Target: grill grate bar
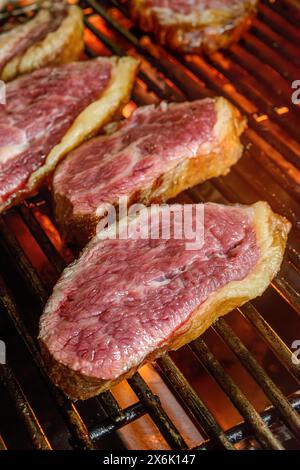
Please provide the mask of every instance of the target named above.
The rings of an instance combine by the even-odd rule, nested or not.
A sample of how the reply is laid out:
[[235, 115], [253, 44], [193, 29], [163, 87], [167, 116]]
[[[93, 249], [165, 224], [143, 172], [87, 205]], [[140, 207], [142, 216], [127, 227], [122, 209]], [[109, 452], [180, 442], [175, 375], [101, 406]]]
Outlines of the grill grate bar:
[[287, 399], [266, 373], [253, 356], [230, 327], [224, 319], [220, 318], [214, 325], [214, 328], [239, 359], [244, 366], [260, 386], [273, 405], [279, 410], [285, 423], [294, 433], [296, 437], [300, 438], [300, 417], [296, 411], [295, 412]]
[[38, 243], [39, 245], [43, 247], [43, 251], [57, 272], [58, 274], [65, 268], [66, 264], [62, 257], [59, 253], [54, 247], [36, 219], [33, 212], [32, 212], [25, 203], [18, 208], [18, 212], [25, 223]]
[[299, 25], [294, 26], [292, 23], [293, 21], [292, 16], [289, 17], [289, 20], [285, 19], [283, 11], [280, 7], [280, 13], [276, 12], [276, 6], [277, 2], [272, 3], [272, 7], [268, 2], [264, 1], [259, 3], [259, 10], [258, 14], [259, 18], [263, 18], [264, 21], [268, 24], [276, 31], [286, 38], [290, 40], [296, 44], [299, 43], [300, 38]]
[[[274, 9], [278, 11], [280, 15], [281, 15], [285, 16], [288, 21], [289, 22], [295, 25], [296, 29], [299, 27], [299, 23], [296, 21], [300, 19], [300, 7], [299, 0], [282, 0], [279, 5], [274, 5]], [[271, 1], [273, 0], [268, 0]]]
[[281, 15], [283, 16], [291, 23], [297, 28], [299, 28], [300, 12], [300, 8], [299, 1], [297, 0], [283, 0], [281, 5], [275, 4], [273, 8]]
[[[225, 434], [229, 441], [233, 444], [237, 444], [243, 441], [252, 437], [252, 433], [251, 429], [247, 423], [243, 423], [236, 426], [225, 432]], [[270, 407], [261, 414], [262, 419], [266, 425], [271, 426], [278, 420], [279, 414], [276, 408]], [[300, 414], [300, 394], [297, 393], [290, 396], [288, 400], [293, 409]], [[205, 442], [198, 447], [194, 450], [206, 450], [213, 449], [211, 442]]]
[[25, 424], [29, 434], [36, 449], [43, 450], [51, 450], [51, 446], [32, 409], [17, 380], [12, 370], [6, 365], [0, 365], [0, 380], [7, 390], [8, 391], [16, 406], [17, 410]]
[[[140, 70], [138, 73], [138, 77], [146, 84], [149, 90], [153, 92], [161, 99], [178, 100], [178, 94], [174, 93], [174, 90], [165, 83], [163, 91], [154, 81], [149, 78], [147, 74]], [[92, 24], [85, 17], [85, 24], [93, 33], [97, 38], [105, 44], [112, 53], [122, 57], [126, 55], [123, 49], [122, 49], [114, 43], [106, 36], [103, 34]], [[89, 55], [99, 56], [98, 54], [94, 54], [89, 48], [87, 51]]]
[[[232, 200], [234, 195], [235, 200], [239, 197], [240, 201], [251, 202], [254, 197], [256, 198], [268, 193], [269, 201], [275, 210], [280, 213], [284, 212], [295, 227], [290, 236], [287, 245], [288, 251], [292, 261], [296, 266], [300, 266], [300, 259], [298, 249], [300, 245], [297, 236], [300, 232], [297, 223], [300, 217], [300, 208], [298, 204], [283, 191], [279, 184], [275, 183], [267, 172], [261, 169], [262, 179], [253, 179], [257, 170], [257, 166], [254, 160], [246, 157], [241, 161], [238, 164], [232, 171], [228, 179], [237, 179], [236, 190], [231, 189], [226, 191], [225, 186], [226, 181], [222, 177], [218, 179], [216, 185], [219, 184], [219, 188], [224, 188], [221, 192], [226, 192]], [[243, 183], [248, 190], [241, 196], [239, 196], [243, 187]], [[273, 193], [271, 193], [270, 187], [273, 187]], [[284, 206], [288, 203], [288, 207]]]
[[202, 339], [198, 338], [197, 340], [190, 344], [190, 348], [195, 354], [195, 355], [207, 369], [215, 379], [238, 410], [245, 420], [251, 427], [257, 439], [261, 444], [264, 447], [268, 449], [283, 450], [284, 448], [278, 439], [273, 434], [266, 424], [264, 422], [259, 414], [241, 391], [233, 381], [226, 373], [219, 362], [209, 350], [205, 343]]
[[[153, 45], [146, 46], [141, 44], [138, 39], [134, 35], [124, 28], [107, 13], [104, 7], [101, 6], [93, 0], [84, 0], [85, 3], [91, 6], [99, 15], [103, 17], [108, 24], [113, 27], [115, 31], [128, 41], [130, 45], [136, 49], [134, 55], [142, 58], [144, 62], [147, 61], [151, 66], [156, 68], [165, 78], [164, 83], [164, 90], [167, 87], [172, 90], [174, 86], [179, 89], [187, 97], [191, 99], [195, 98], [195, 91], [196, 81], [187, 74], [180, 61], [169, 55], [165, 54], [164, 58], [157, 56], [164, 51], [158, 49]], [[93, 29], [93, 32], [100, 40], [105, 36], [104, 43], [114, 54], [117, 49], [121, 50], [121, 55], [125, 55], [129, 54], [124, 49], [117, 45], [110, 39], [98, 30]], [[200, 93], [203, 97], [210, 92], [197, 87], [198, 99]], [[160, 95], [161, 99], [169, 99], [168, 94], [164, 93], [164, 95]], [[166, 79], [170, 80], [173, 86], [172, 88], [168, 87]], [[182, 73], [184, 69], [185, 71], [184, 80]], [[88, 22], [86, 26], [90, 27], [90, 22]], [[161, 82], [161, 77], [159, 81]]]
[[247, 303], [239, 310], [255, 328], [267, 343], [273, 352], [290, 373], [291, 373], [296, 380], [300, 383], [300, 366], [293, 363], [291, 359], [292, 353], [290, 349], [286, 345], [283, 341], [278, 335], [271, 327], [253, 305], [249, 303]]
[[105, 410], [109, 412], [110, 418], [116, 423], [119, 421], [124, 419], [124, 413], [122, 409], [120, 407], [117, 401], [114, 397], [110, 392], [106, 391], [107, 392], [104, 392], [99, 395], [99, 399], [102, 405], [103, 407], [104, 405]]
[[157, 361], [166, 381], [170, 385], [181, 402], [185, 406], [191, 417], [196, 419], [213, 442], [218, 447], [228, 450], [235, 450], [229, 441], [214, 417], [188, 382], [182, 373], [172, 360], [169, 355], [165, 355]]
[[148, 386], [139, 373], [135, 373], [131, 379], [127, 379], [129, 384], [139, 399], [143, 404], [147, 410], [152, 419], [171, 448], [177, 450], [189, 449], [183, 438], [162, 407], [161, 402], [158, 396], [153, 394]]
[[[112, 421], [110, 417], [99, 425], [95, 426], [89, 430], [90, 437], [94, 442], [116, 431], [126, 425], [131, 423], [145, 415], [147, 412], [144, 406], [141, 402], [138, 402], [133, 405], [123, 410], [122, 411], [122, 417]], [[101, 399], [101, 394], [98, 398]]]
[[[272, 121], [278, 125], [283, 130], [294, 139], [298, 139], [298, 134], [297, 127], [293, 120], [289, 119], [292, 112], [299, 117], [299, 111], [296, 109], [285, 115], [279, 115], [276, 109], [280, 108], [283, 104], [282, 97], [280, 98], [273, 93], [269, 83], [264, 83], [264, 89], [262, 89], [262, 80], [260, 80], [261, 89], [258, 88], [258, 80], [249, 75], [245, 78], [245, 67], [241, 67], [236, 60], [235, 62], [229, 61], [229, 56], [226, 56], [226, 61], [220, 53], [219, 54], [215, 54], [209, 58], [206, 58], [206, 62], [213, 66], [213, 67], [231, 82], [234, 83], [237, 91], [251, 99], [253, 103], [257, 104], [261, 112], [268, 114]], [[249, 57], [245, 57], [244, 62], [249, 64], [250, 68]], [[244, 59], [236, 53], [235, 58], [239, 57], [240, 61]], [[233, 47], [232, 51], [239, 51], [239, 49]], [[256, 67], [259, 67], [259, 61], [257, 61]], [[267, 77], [270, 77], [270, 72]]]
[[6, 286], [2, 278], [0, 276], [0, 300], [8, 315], [22, 339], [26, 345], [35, 363], [39, 369], [51, 392], [54, 396], [60, 408], [68, 426], [80, 448], [95, 449], [84, 423], [81, 418], [74, 404], [67, 399], [64, 394], [59, 391], [52, 383], [47, 374], [44, 365], [40, 352], [31, 336], [28, 332], [21, 317], [11, 294], [9, 290]]
[[[252, 44], [252, 52], [238, 44], [232, 46], [229, 51], [224, 51], [220, 58], [226, 61], [230, 59], [230, 64], [231, 68], [234, 64], [238, 64], [241, 74], [245, 70], [249, 73], [244, 76], [248, 78], [251, 77], [251, 82], [257, 86], [257, 80], [263, 87], [262, 93], [262, 98], [271, 98], [271, 107], [276, 109], [275, 105], [279, 106], [280, 105], [285, 106], [286, 102], [286, 99], [290, 100], [291, 94], [291, 78], [281, 73], [280, 67], [276, 63], [275, 67], [271, 65], [271, 61], [270, 59], [263, 69], [261, 67], [260, 51], [264, 50], [266, 59], [272, 51], [262, 41], [258, 42], [257, 46], [254, 45], [256, 37], [252, 36], [253, 40], [248, 39], [247, 44]], [[289, 112], [299, 116], [299, 108], [289, 108]], [[280, 85], [280, 89], [273, 86], [275, 80]], [[277, 53], [276, 59], [281, 58]], [[268, 70], [269, 74], [265, 74], [266, 70]], [[270, 102], [266, 102], [268, 106], [270, 106]], [[218, 57], [217, 53], [213, 57]], [[238, 77], [234, 77], [236, 81]]]
[[291, 163], [297, 168], [299, 167], [299, 159], [296, 148], [295, 150], [292, 145], [294, 142], [285, 136], [283, 136], [278, 126], [269, 126], [268, 131], [265, 130], [255, 116], [256, 106], [246, 98], [246, 103], [244, 94], [238, 95], [235, 89], [232, 85], [226, 87], [218, 72], [198, 57], [191, 62], [183, 60], [183, 63], [198, 77], [207, 84], [210, 89], [214, 90], [217, 94], [225, 96], [241, 110], [243, 114], [247, 114], [249, 127], [264, 139], [267, 135], [267, 140], [271, 146], [284, 156]]
[[[153, 91], [161, 100], [178, 101], [182, 101], [185, 96], [192, 98], [195, 96], [195, 91], [199, 95], [199, 89], [194, 80], [187, 75], [185, 83], [181, 81], [178, 72], [177, 67], [183, 67], [179, 64], [176, 64], [176, 67], [169, 61], [164, 65], [155, 58], [155, 55], [149, 55], [149, 51], [145, 50], [143, 55], [136, 53], [131, 55], [141, 60], [142, 63], [147, 65], [147, 72], [145, 72], [141, 69], [138, 74], [138, 77], [146, 84], [150, 91]], [[87, 20], [85, 20], [85, 24], [101, 42], [103, 42], [112, 54], [116, 54], [120, 56], [124, 56], [128, 54], [124, 49], [117, 45], [109, 38]], [[161, 77], [157, 76], [156, 68], [165, 76], [165, 80], [162, 82]], [[201, 92], [201, 96], [207, 96], [208, 91], [203, 92], [203, 89]], [[98, 54], [92, 52], [92, 56], [98, 56]], [[149, 67], [152, 67], [150, 75], [149, 71]], [[151, 78], [151, 74], [155, 74], [155, 76]], [[171, 85], [167, 82], [170, 81]]]
[[[277, 71], [281, 76], [290, 81], [297, 79], [298, 75], [298, 67], [296, 63], [295, 57], [297, 57], [298, 49], [291, 43], [287, 41], [283, 41], [282, 37], [269, 28], [266, 24], [258, 20], [254, 24], [251, 31], [245, 34], [245, 38], [246, 40], [243, 45], [244, 49], [253, 55], [260, 58], [260, 60], [268, 64], [273, 69]], [[281, 55], [278, 43], [285, 49], [286, 56]]]
[[[124, 28], [115, 20], [112, 17], [109, 13], [107, 13], [106, 9], [102, 6], [97, 1], [93, 0], [84, 0], [84, 3], [91, 7], [94, 11], [98, 13], [101, 17], [123, 36], [138, 50], [141, 50], [141, 48], [138, 40], [131, 32]], [[142, 48], [142, 53], [145, 52]]]
[[[295, 34], [295, 28], [292, 27], [292, 16], [289, 19], [288, 24], [284, 20], [284, 16], [283, 12], [278, 16], [275, 11], [277, 2], [273, 2], [271, 9], [264, 6], [261, 7], [265, 9], [264, 12], [259, 13], [254, 23], [255, 27], [258, 23], [267, 34], [272, 41], [270, 43], [272, 48], [279, 49], [282, 44], [282, 48], [283, 52], [280, 54], [283, 56], [288, 55], [292, 52], [295, 53], [291, 55], [291, 57], [293, 62], [297, 65], [298, 63], [297, 59], [298, 55], [296, 47], [297, 41], [293, 38], [290, 37], [289, 32], [291, 26], [294, 34]], [[272, 16], [274, 18], [274, 12], [276, 16], [276, 25], [279, 19], [280, 25], [279, 32], [275, 25], [272, 21]], [[260, 21], [262, 17], [265, 21]]]
[[[280, 274], [272, 281], [271, 286], [275, 288], [281, 296], [283, 296], [288, 304], [299, 314], [300, 312], [300, 297], [299, 292], [294, 289], [289, 283], [286, 279], [284, 279]], [[289, 261], [289, 266], [291, 269], [295, 269], [293, 265]], [[297, 273], [300, 270], [296, 270]]]
[[[284, 159], [284, 157], [266, 141], [254, 131], [249, 128], [245, 132], [244, 137], [246, 140], [246, 146], [251, 148], [251, 159], [255, 162], [259, 162], [260, 167], [264, 170], [264, 173], [269, 175], [270, 178], [273, 178], [273, 181], [279, 184], [284, 193], [288, 195], [293, 204], [298, 203], [300, 199], [300, 193], [299, 186], [297, 182], [298, 174], [291, 163]], [[270, 158], [265, 158], [267, 153]], [[268, 190], [267, 194], [271, 192]]]
[[32, 265], [24, 253], [22, 249], [17, 241], [15, 236], [11, 232], [8, 227], [3, 216], [0, 216], [0, 235], [1, 237], [0, 242], [2, 242], [8, 253], [12, 255], [15, 261], [17, 261], [17, 267], [19, 272], [25, 279], [28, 286], [32, 289], [34, 293], [41, 303], [44, 303], [47, 299], [47, 293], [44, 287]]

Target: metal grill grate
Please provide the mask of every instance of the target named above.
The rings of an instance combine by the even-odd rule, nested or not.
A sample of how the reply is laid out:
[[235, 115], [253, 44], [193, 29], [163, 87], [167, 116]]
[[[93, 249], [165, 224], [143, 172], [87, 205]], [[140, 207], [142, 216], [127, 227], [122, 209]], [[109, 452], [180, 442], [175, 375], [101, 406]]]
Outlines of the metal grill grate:
[[[226, 177], [222, 177], [192, 189], [180, 196], [179, 200], [253, 203], [257, 199], [267, 200], [276, 211], [286, 216], [294, 224], [281, 272], [262, 299], [246, 305], [233, 314], [216, 322], [206, 335], [178, 352], [161, 358], [148, 375], [140, 371], [124, 385], [122, 393], [106, 392], [86, 402], [73, 403], [51, 384], [44, 369], [36, 340], [38, 320], [43, 306], [56, 279], [73, 255], [62, 243], [51, 218], [49, 194], [45, 192], [0, 218], [0, 338], [7, 343], [8, 365], [0, 366], [0, 391], [3, 397], [0, 407], [0, 449], [17, 448], [59, 449], [64, 448], [106, 449], [133, 445], [128, 435], [131, 424], [143, 420], [140, 448], [204, 449], [265, 448], [272, 449], [299, 448], [300, 434], [300, 366], [292, 363], [291, 341], [300, 337], [299, 298], [300, 251], [299, 247], [300, 141], [297, 126], [300, 109], [291, 102], [291, 82], [299, 78], [300, 52], [300, 33], [296, 23], [300, 21], [300, 7], [292, 0], [277, 2], [262, 1], [254, 25], [240, 42], [224, 52], [219, 52], [209, 57], [191, 55], [179, 56], [158, 46], [151, 37], [144, 35], [131, 24], [124, 5], [114, 0], [88, 1], [80, 2], [85, 14], [87, 56], [116, 54], [121, 55], [130, 54], [141, 59], [142, 65], [129, 107], [156, 102], [162, 99], [177, 101], [221, 94], [228, 98], [248, 116], [249, 127], [244, 137], [245, 155]], [[221, 395], [230, 398], [224, 410], [218, 410], [215, 404]], [[30, 14], [31, 8], [15, 7], [14, 16]], [[166, 390], [179, 414], [175, 415], [168, 405], [164, 394]], [[121, 404], [129, 389], [134, 399], [131, 404]], [[228, 364], [237, 364], [240, 376], [235, 374]], [[258, 402], [250, 390], [265, 398]], [[217, 394], [209, 401], [208, 390], [212, 390]], [[192, 429], [197, 438], [192, 439], [187, 427]], [[161, 384], [157, 389], [151, 375]], [[188, 423], [184, 427], [178, 415]], [[227, 421], [221, 418], [226, 410]], [[0, 20], [8, 18], [5, 12]]]

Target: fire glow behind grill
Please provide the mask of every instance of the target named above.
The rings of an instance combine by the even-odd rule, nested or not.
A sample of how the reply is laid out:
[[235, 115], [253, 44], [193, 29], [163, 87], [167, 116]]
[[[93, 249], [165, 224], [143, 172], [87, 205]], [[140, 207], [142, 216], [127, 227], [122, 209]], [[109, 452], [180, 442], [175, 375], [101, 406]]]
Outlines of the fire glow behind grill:
[[[300, 33], [296, 23], [300, 21], [300, 7], [291, 0], [260, 3], [258, 16], [250, 30], [239, 43], [210, 57], [194, 55], [175, 55], [156, 44], [152, 38], [139, 32], [130, 21], [123, 3], [112, 0], [98, 1], [80, 2], [85, 14], [86, 56], [130, 54], [141, 59], [142, 64], [131, 101], [122, 112], [126, 118], [136, 106], [162, 100], [173, 101], [191, 100], [207, 96], [222, 95], [232, 101], [248, 118], [249, 126], [244, 136], [245, 155], [229, 174], [188, 191], [177, 198], [180, 202], [202, 201], [251, 203], [259, 199], [267, 200], [275, 211], [287, 217], [293, 225], [282, 270], [263, 297], [220, 320], [200, 339], [144, 368], [131, 379], [94, 399], [74, 404], [52, 385], [44, 371], [36, 339], [39, 316], [52, 287], [65, 265], [70, 262], [74, 254], [63, 244], [53, 223], [49, 193], [45, 192], [0, 218], [0, 340], [6, 344], [7, 364], [0, 366], [0, 449], [32, 448], [47, 449], [93, 448], [174, 449], [201, 448], [299, 448], [300, 430], [300, 396], [299, 392], [300, 367], [292, 356], [294, 341], [300, 340], [299, 275], [300, 264], [299, 227], [300, 168], [299, 107], [292, 102], [292, 83], [300, 78]], [[30, 9], [23, 10], [15, 6], [15, 17], [20, 20], [30, 13]], [[12, 15], [3, 14], [3, 22]]]

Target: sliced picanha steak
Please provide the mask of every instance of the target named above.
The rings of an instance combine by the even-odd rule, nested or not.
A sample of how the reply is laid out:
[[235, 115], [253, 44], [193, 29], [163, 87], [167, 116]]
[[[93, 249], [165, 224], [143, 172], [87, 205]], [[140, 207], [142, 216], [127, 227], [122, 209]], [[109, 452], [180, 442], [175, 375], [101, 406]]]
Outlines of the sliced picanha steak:
[[95, 227], [103, 215], [107, 203], [118, 205], [120, 197], [128, 197], [128, 203], [137, 202], [148, 204], [154, 201], [165, 201], [187, 188], [213, 177], [227, 173], [232, 165], [237, 162], [242, 153], [242, 147], [239, 137], [245, 126], [245, 121], [237, 110], [225, 98], [214, 98], [182, 103], [151, 105], [138, 108], [131, 116], [120, 124], [110, 125], [110, 132], [85, 143], [70, 154], [58, 168], [54, 176], [53, 188], [56, 220], [65, 238], [82, 246], [95, 232]]
[[[194, 239], [186, 235], [176, 240], [173, 229], [183, 211], [183, 206], [175, 205], [173, 217], [156, 219], [157, 226], [162, 230], [171, 219], [171, 238], [156, 238], [136, 237], [137, 233], [144, 233], [151, 208], [145, 209], [125, 226], [126, 217], [120, 222], [119, 237], [115, 239], [104, 238], [102, 231], [85, 248], [80, 258], [68, 267], [55, 287], [40, 321], [40, 340], [51, 377], [71, 398], [85, 399], [111, 387], [123, 378], [131, 376], [145, 361], [154, 359], [170, 349], [176, 349], [199, 336], [215, 319], [252, 298], [262, 294], [280, 267], [290, 226], [286, 220], [274, 214], [266, 203], [260, 202], [250, 206], [236, 206], [230, 207], [208, 203], [204, 207], [204, 244], [191, 249], [188, 243]], [[203, 226], [203, 222], [195, 231], [194, 240]], [[193, 220], [197, 214], [195, 205], [192, 212]]]
[[63, 156], [104, 125], [128, 100], [138, 64], [134, 59], [128, 58], [120, 59], [114, 58], [100, 58], [83, 62], [76, 62], [58, 67], [46, 67], [12, 81], [6, 85], [6, 104], [0, 105], [0, 212], [29, 194], [39, 186]]
[[220, 48], [224, 48], [240, 38], [244, 31], [248, 29], [255, 14], [258, 0], [129, 0], [129, 9], [133, 18], [145, 32], [153, 32], [160, 43], [178, 51], [187, 52], [212, 52]]

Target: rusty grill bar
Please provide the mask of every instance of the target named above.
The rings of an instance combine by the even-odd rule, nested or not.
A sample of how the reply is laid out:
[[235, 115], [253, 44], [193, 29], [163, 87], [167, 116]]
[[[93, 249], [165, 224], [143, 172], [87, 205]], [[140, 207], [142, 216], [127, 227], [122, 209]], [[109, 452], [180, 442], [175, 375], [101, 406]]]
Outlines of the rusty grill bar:
[[[242, 339], [242, 331], [237, 334], [227, 319], [219, 319], [210, 330], [234, 355], [267, 397], [270, 405], [265, 411], [257, 410], [248, 396], [236, 382], [210, 346], [206, 336], [193, 342], [186, 349], [200, 369], [204, 368], [225, 393], [239, 414], [241, 423], [227, 430], [207, 404], [205, 398], [189, 380], [176, 355], [167, 355], [157, 361], [155, 369], [202, 437], [196, 445], [190, 445], [187, 438], [141, 373], [137, 373], [128, 382], [137, 400], [128, 406], [122, 407], [112, 392], [106, 392], [86, 402], [73, 403], [51, 384], [45, 371], [36, 339], [38, 319], [53, 284], [73, 256], [61, 243], [51, 218], [48, 193], [43, 193], [0, 218], [0, 337], [8, 344], [8, 364], [0, 366], [0, 392], [4, 397], [0, 406], [0, 450], [18, 447], [2, 417], [18, 416], [23, 427], [18, 432], [23, 435], [21, 447], [45, 449], [67, 448], [96, 449], [123, 448], [125, 440], [118, 431], [146, 416], [150, 417], [166, 446], [172, 449], [221, 449], [257, 448], [282, 449], [288, 446], [300, 448], [300, 366], [292, 362], [292, 352], [287, 343], [270, 323], [268, 313], [269, 303], [249, 303], [238, 310], [239, 318], [252, 328], [278, 360], [282, 373], [289, 374], [294, 393], [286, 397], [284, 385], [271, 377]], [[261, 1], [257, 19], [242, 41], [225, 52], [219, 52], [210, 57], [188, 55], [181, 57], [158, 46], [149, 36], [145, 36], [130, 23], [125, 6], [114, 0], [80, 2], [85, 14], [86, 36], [86, 55], [92, 57], [101, 54], [133, 55], [141, 59], [142, 64], [133, 95], [133, 106], [155, 102], [162, 99], [178, 101], [222, 94], [228, 98], [248, 116], [249, 127], [244, 138], [245, 156], [227, 175], [190, 190], [179, 197], [184, 201], [205, 201], [250, 203], [258, 199], [266, 199], [276, 211], [286, 216], [293, 224], [283, 268], [270, 287], [268, 296], [279, 303], [295, 324], [299, 324], [299, 291], [300, 251], [299, 247], [300, 143], [298, 128], [300, 108], [291, 104], [291, 82], [300, 78], [300, 30], [296, 28], [300, 18], [300, 6], [291, 0], [276, 2]], [[0, 14], [0, 22], [12, 14], [16, 16], [30, 14], [35, 4], [24, 8], [16, 6], [14, 10]], [[25, 378], [28, 367], [35, 383], [28, 384]], [[15, 223], [22, 228], [23, 238], [12, 229]], [[45, 258], [42, 266], [38, 265], [34, 253]], [[28, 238], [34, 243], [28, 250]], [[45, 399], [47, 410], [40, 405]]]

